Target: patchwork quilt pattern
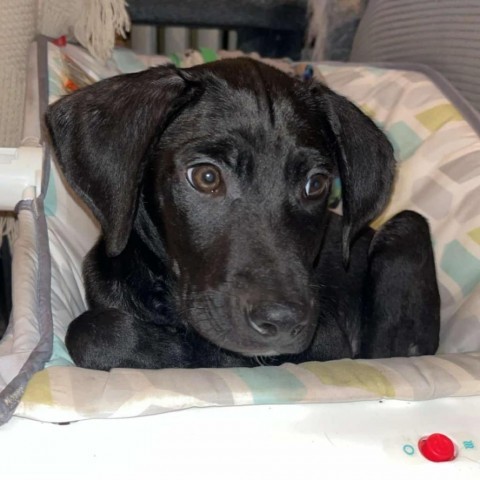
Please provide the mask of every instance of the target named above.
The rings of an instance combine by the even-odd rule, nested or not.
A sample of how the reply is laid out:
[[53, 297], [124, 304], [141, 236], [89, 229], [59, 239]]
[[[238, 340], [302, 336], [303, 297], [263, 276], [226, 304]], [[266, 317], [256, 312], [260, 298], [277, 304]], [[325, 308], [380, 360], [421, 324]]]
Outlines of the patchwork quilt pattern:
[[318, 67], [329, 85], [361, 107], [386, 133], [393, 145], [398, 163], [398, 172], [394, 192], [389, 205], [372, 226], [376, 228], [404, 208], [416, 211], [428, 218], [433, 239], [442, 305], [442, 324], [440, 352], [474, 351], [480, 344], [480, 141], [478, 131], [466, 121], [462, 113], [427, 76], [418, 72], [349, 65], [338, 66], [324, 65]]
[[[157, 371], [120, 369], [104, 372], [80, 369], [73, 365], [64, 347], [63, 340], [68, 323], [86, 308], [81, 277], [81, 260], [98, 235], [97, 226], [88, 213], [79, 206], [54, 168], [45, 202], [52, 258], [52, 304], [55, 336], [54, 351], [49, 367], [33, 376], [15, 414], [48, 422], [61, 422], [92, 418], [126, 417], [158, 413], [185, 408], [218, 405], [351, 401], [387, 398], [419, 400], [448, 396], [480, 395], [480, 352], [480, 341], [480, 139], [475, 127], [465, 119], [465, 114], [424, 74], [419, 72], [342, 64], [338, 65], [315, 65], [315, 73], [321, 74], [333, 89], [351, 99], [383, 128], [393, 143], [398, 161], [398, 173], [394, 194], [388, 207], [373, 225], [376, 229], [398, 211], [408, 208], [425, 215], [429, 220], [433, 237], [442, 301], [442, 330], [439, 356], [374, 360], [341, 360], [323, 363], [313, 362], [298, 365], [286, 364], [280, 367], [261, 366], [251, 369], [165, 370]], [[338, 198], [341, 186], [337, 185], [335, 191]]]

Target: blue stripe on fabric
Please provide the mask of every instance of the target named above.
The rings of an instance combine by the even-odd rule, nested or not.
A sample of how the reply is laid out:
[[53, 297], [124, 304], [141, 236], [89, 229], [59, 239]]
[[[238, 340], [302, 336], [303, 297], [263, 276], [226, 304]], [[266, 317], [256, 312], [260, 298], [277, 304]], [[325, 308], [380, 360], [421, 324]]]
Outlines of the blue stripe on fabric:
[[255, 368], [238, 368], [232, 369], [236, 375], [242, 379], [250, 389], [252, 393], [253, 400], [255, 404], [275, 404], [297, 402], [305, 398], [307, 390], [304, 384], [296, 377], [285, 369], [277, 367], [257, 367]]
[[458, 241], [454, 240], [447, 245], [444, 251], [441, 261], [441, 269], [447, 274], [460, 286], [464, 297], [467, 297], [480, 282], [480, 260], [473, 255]]
[[53, 173], [53, 169], [50, 169], [50, 173], [49, 177], [48, 188], [44, 199], [45, 213], [46, 216], [55, 216], [57, 209], [57, 195], [55, 179]]

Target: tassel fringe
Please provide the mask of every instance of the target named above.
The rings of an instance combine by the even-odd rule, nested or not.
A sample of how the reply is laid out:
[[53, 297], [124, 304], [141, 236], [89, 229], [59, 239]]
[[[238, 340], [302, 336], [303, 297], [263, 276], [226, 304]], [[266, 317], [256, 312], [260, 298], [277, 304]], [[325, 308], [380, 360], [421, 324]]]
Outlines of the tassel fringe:
[[86, 0], [84, 8], [81, 11], [80, 17], [74, 26], [74, 35], [81, 44], [88, 49], [91, 54], [103, 61], [107, 61], [111, 56], [115, 43], [115, 35], [121, 35], [124, 39], [127, 33], [130, 29], [131, 23], [126, 8], [126, 4], [124, 0]]

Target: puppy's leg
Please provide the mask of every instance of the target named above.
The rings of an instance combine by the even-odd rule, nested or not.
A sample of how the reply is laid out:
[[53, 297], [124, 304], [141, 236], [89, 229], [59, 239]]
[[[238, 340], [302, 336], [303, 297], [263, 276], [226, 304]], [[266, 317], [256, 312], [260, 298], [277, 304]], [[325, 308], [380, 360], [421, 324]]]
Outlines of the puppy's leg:
[[184, 333], [170, 327], [165, 327], [142, 321], [129, 314], [117, 309], [87, 311], [75, 319], [70, 325], [68, 329], [65, 342], [69, 352], [76, 365], [81, 367], [102, 370], [108, 370], [112, 368], [148, 368], [152, 369], [163, 368], [189, 367], [191, 354], [189, 345], [185, 338]]
[[375, 234], [370, 247], [368, 272], [363, 296], [364, 302], [361, 357], [375, 358], [434, 354], [438, 346], [440, 322], [439, 316], [440, 300], [436, 278], [434, 260], [428, 224], [422, 216], [412, 211], [403, 211], [391, 219]]

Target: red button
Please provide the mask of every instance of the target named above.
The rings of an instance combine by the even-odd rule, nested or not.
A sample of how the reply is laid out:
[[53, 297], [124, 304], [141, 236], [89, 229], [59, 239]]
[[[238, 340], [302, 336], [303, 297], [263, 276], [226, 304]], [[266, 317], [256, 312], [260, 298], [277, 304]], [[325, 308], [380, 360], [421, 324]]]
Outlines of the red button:
[[439, 433], [435, 433], [425, 437], [421, 438], [418, 443], [419, 449], [423, 456], [429, 460], [435, 462], [444, 462], [453, 460], [456, 456], [456, 451], [455, 446], [451, 439], [444, 435]]

